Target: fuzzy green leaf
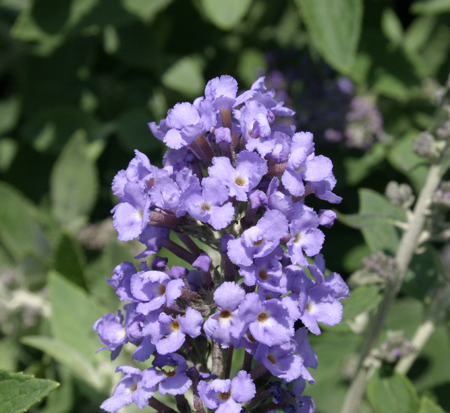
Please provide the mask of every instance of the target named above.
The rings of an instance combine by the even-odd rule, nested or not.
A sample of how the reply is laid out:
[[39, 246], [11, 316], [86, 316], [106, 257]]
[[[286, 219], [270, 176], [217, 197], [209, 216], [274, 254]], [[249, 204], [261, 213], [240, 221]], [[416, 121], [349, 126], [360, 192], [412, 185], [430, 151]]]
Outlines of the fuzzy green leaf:
[[397, 413], [418, 413], [419, 409], [419, 402], [417, 394], [412, 384], [409, 379], [402, 375], [395, 373], [391, 376], [382, 377], [378, 370], [370, 380], [367, 387], [367, 394], [370, 402], [375, 412], [376, 413], [396, 412]]
[[58, 387], [58, 383], [50, 380], [38, 379], [33, 376], [24, 375], [21, 373], [11, 373], [1, 370], [0, 371], [0, 413], [21, 413], [26, 411], [32, 406], [37, 403]]
[[363, 4], [362, 0], [342, 0], [338, 1], [320, 0], [295, 0], [298, 6], [304, 19], [313, 43], [328, 63], [340, 72], [347, 72], [353, 64], [355, 57], [360, 34], [363, 14]]
[[252, 0], [201, 0], [201, 4], [206, 15], [214, 25], [223, 30], [229, 30], [235, 27], [243, 18], [249, 9], [252, 2]]
[[77, 230], [84, 221], [94, 205], [96, 199], [98, 186], [96, 169], [94, 164], [87, 154], [86, 134], [83, 130], [79, 130], [73, 136], [64, 148], [61, 154], [55, 164], [50, 178], [51, 188], [50, 192], [53, 212], [60, 223], [66, 228], [70, 230]]

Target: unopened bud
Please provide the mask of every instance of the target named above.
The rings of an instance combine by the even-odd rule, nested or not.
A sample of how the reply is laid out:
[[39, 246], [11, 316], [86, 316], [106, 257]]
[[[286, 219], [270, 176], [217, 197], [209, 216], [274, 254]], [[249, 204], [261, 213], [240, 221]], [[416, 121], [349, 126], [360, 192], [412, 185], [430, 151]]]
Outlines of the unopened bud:
[[415, 199], [412, 189], [409, 185], [404, 183], [400, 184], [395, 181], [390, 181], [387, 186], [385, 192], [386, 197], [388, 198], [393, 205], [401, 206], [404, 210], [410, 208], [413, 203]]
[[428, 132], [421, 132], [418, 136], [414, 142], [413, 149], [414, 152], [420, 156], [427, 157], [428, 157], [432, 154], [433, 150], [434, 137]]
[[362, 264], [366, 270], [377, 273], [383, 278], [388, 279], [392, 279], [396, 271], [397, 265], [394, 257], [389, 256], [385, 254], [381, 251], [378, 251], [370, 256], [362, 259]]
[[392, 363], [396, 361], [401, 357], [414, 352], [414, 348], [410, 342], [404, 336], [404, 331], [387, 331], [387, 338], [385, 342], [381, 344], [377, 352], [378, 354], [376, 355], [379, 359]]
[[445, 181], [440, 184], [440, 186], [436, 191], [433, 197], [433, 204], [447, 208], [450, 208], [450, 181]]

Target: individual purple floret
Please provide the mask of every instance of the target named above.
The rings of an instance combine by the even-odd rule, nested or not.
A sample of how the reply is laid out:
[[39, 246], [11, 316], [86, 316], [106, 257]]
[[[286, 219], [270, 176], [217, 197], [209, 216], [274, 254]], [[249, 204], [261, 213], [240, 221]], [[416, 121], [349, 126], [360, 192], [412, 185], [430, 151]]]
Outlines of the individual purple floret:
[[200, 135], [210, 130], [216, 124], [216, 116], [215, 111], [210, 100], [201, 98], [197, 98], [193, 104], [186, 102], [176, 104], [173, 109], [169, 109], [167, 118], [161, 121], [158, 127], [154, 121], [148, 124], [155, 137], [163, 141], [169, 148], [178, 149], [190, 144]]
[[113, 396], [103, 402], [100, 408], [110, 413], [115, 412], [130, 403], [135, 403], [139, 409], [143, 409], [148, 405], [148, 401], [154, 394], [157, 390], [157, 385], [149, 386], [143, 382], [143, 372], [136, 368], [124, 366], [122, 367], [116, 367], [116, 372], [120, 371], [124, 374], [124, 378], [119, 382], [114, 391]]
[[123, 201], [116, 205], [111, 212], [114, 214], [113, 219], [113, 224], [119, 235], [118, 239], [122, 241], [129, 241], [139, 236], [149, 221], [150, 217], [149, 209], [150, 205], [150, 199], [144, 194], [140, 185], [136, 183], [127, 183], [124, 188], [124, 192]]
[[259, 342], [271, 346], [282, 344], [288, 341], [294, 334], [293, 321], [289, 315], [288, 309], [278, 299], [270, 299], [264, 301], [255, 293], [248, 294], [240, 305], [238, 311], [239, 318], [246, 323], [253, 337]]
[[[175, 395], [180, 395], [185, 393], [192, 385], [192, 381], [186, 374], [186, 360], [181, 356], [175, 353], [164, 355], [156, 355], [153, 364], [154, 367], [147, 369], [143, 372], [142, 383], [148, 388], [158, 388], [159, 393], [162, 395], [168, 394]], [[166, 369], [170, 366], [170, 370]]]
[[126, 335], [126, 330], [123, 325], [123, 316], [119, 309], [118, 315], [110, 314], [105, 315], [95, 322], [93, 329], [98, 333], [100, 340], [105, 346], [98, 349], [97, 351], [106, 350], [106, 349], [111, 351], [111, 360], [114, 360], [120, 352], [122, 346], [128, 342]]
[[320, 223], [318, 215], [313, 211], [305, 210], [298, 218], [291, 222], [290, 229], [291, 237], [287, 244], [288, 253], [291, 259], [292, 263], [304, 266], [308, 265], [308, 262], [304, 254], [311, 257], [317, 255], [321, 250], [325, 237], [322, 231], [317, 228]]
[[164, 313], [160, 313], [158, 320], [160, 338], [156, 343], [154, 339], [152, 343], [156, 344], [156, 351], [162, 355], [178, 351], [184, 343], [186, 335], [188, 335], [193, 338], [198, 337], [201, 333], [201, 327], [203, 323], [203, 317], [199, 312], [189, 307], [188, 307], [184, 316], [179, 315], [173, 318]]
[[249, 266], [253, 264], [253, 259], [264, 257], [268, 255], [277, 248], [280, 248], [279, 243], [280, 239], [286, 236], [288, 232], [288, 222], [285, 216], [277, 210], [271, 210], [266, 212], [262, 218], [258, 221], [256, 225], [244, 231], [239, 239], [228, 241], [228, 256], [233, 263], [240, 266]]
[[106, 280], [116, 291], [116, 293], [122, 301], [134, 301], [130, 286], [131, 277], [138, 272], [133, 264], [129, 262], [123, 262], [114, 268], [112, 279], [105, 278]]
[[186, 211], [193, 217], [202, 222], [208, 223], [216, 230], [223, 229], [229, 225], [234, 216], [234, 208], [230, 202], [227, 202], [229, 197], [227, 187], [222, 184], [220, 180], [214, 177], [207, 177], [202, 180], [201, 188], [199, 184], [190, 185], [183, 193], [181, 201], [181, 206], [182, 210]]
[[232, 380], [223, 380], [217, 379], [209, 383], [202, 381], [198, 384], [198, 389], [201, 399], [208, 408], [213, 409], [217, 409], [215, 413], [238, 413], [243, 409], [240, 403], [244, 403], [250, 401], [256, 393], [256, 388], [249, 374], [244, 371], [240, 371]]
[[206, 320], [203, 327], [206, 334], [207, 338], [211, 338], [216, 342], [220, 343], [223, 348], [229, 347], [233, 340], [240, 338], [245, 331], [246, 327], [245, 323], [238, 317], [238, 307], [245, 298], [245, 291], [241, 286], [234, 282], [225, 282], [214, 292], [214, 300], [217, 306], [216, 312]]
[[248, 193], [258, 185], [261, 179], [267, 172], [267, 166], [265, 161], [257, 154], [253, 152], [243, 151], [237, 155], [236, 164], [236, 169], [231, 165], [230, 160], [226, 157], [217, 157], [213, 159], [213, 166], [208, 168], [209, 175], [216, 178], [224, 185], [228, 187], [230, 196], [235, 198], [239, 201], [247, 201], [248, 197]]
[[130, 286], [134, 301], [138, 301], [137, 311], [145, 315], [152, 311], [160, 308], [164, 305], [170, 307], [181, 294], [184, 284], [183, 280], [179, 279], [172, 280], [167, 274], [159, 271], [142, 271], [135, 274], [131, 277]]

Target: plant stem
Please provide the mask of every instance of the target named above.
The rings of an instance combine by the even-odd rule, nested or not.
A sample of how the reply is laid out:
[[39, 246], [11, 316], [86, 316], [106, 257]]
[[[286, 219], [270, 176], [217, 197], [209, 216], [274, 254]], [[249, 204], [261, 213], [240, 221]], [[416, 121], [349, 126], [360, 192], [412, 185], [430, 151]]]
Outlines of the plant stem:
[[148, 404], [159, 412], [162, 413], [179, 413], [177, 412], [168, 406], [161, 402], [157, 399], [153, 397], [149, 399]]
[[419, 326], [415, 333], [413, 339], [412, 337], [411, 343], [414, 348], [414, 352], [406, 355], [401, 358], [395, 367], [395, 371], [401, 374], [407, 374], [407, 373], [421, 351], [430, 337], [436, 329], [436, 325], [434, 321], [430, 319], [428, 319]]
[[401, 287], [403, 280], [412, 257], [418, 245], [419, 238], [424, 226], [428, 209], [433, 195], [437, 188], [441, 180], [442, 174], [442, 166], [440, 162], [435, 162], [430, 167], [425, 185], [422, 189], [414, 209], [413, 216], [408, 226], [408, 229], [404, 232], [396, 255], [397, 271], [395, 278], [388, 284], [382, 301], [379, 306], [370, 328], [367, 332], [359, 356], [359, 361], [356, 373], [353, 379], [342, 408], [341, 413], [356, 413], [363, 397], [368, 377], [368, 373], [363, 365], [364, 361], [374, 346], [381, 332], [387, 316], [396, 297]]
[[212, 366], [211, 373], [217, 375], [219, 379], [225, 379], [226, 373], [226, 365], [228, 349], [222, 349], [220, 344], [216, 342], [213, 342], [212, 355]]

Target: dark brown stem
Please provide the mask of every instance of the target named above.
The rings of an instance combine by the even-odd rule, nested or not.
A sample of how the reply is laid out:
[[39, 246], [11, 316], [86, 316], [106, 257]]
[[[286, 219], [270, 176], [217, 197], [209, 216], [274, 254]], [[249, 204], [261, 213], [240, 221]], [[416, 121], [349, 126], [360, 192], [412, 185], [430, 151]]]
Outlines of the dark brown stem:
[[178, 409], [180, 413], [189, 413], [191, 412], [191, 408], [189, 404], [184, 395], [175, 395], [175, 397], [177, 404]]
[[175, 255], [184, 260], [190, 264], [192, 264], [197, 258], [197, 257], [184, 248], [178, 244], [169, 239], [166, 239], [163, 244], [163, 246]]
[[231, 345], [228, 351], [227, 359], [226, 363], [225, 374], [225, 378], [228, 379], [230, 378], [230, 374], [232, 365], [232, 362], [234, 350], [234, 346]]
[[184, 234], [176, 232], [177, 233], [175, 233], [178, 237], [186, 246], [190, 251], [194, 255], [198, 256], [204, 252], [195, 244], [195, 243], [191, 238], [189, 235]]
[[258, 364], [251, 370], [250, 374], [253, 381], [264, 380], [269, 377], [271, 376], [271, 374], [263, 364]]
[[155, 398], [153, 397], [151, 398], [150, 398], [148, 402], [149, 406], [154, 408], [155, 409], [160, 413], [179, 413], [177, 412]]
[[247, 372], [248, 374], [251, 370], [251, 368], [253, 357], [252, 355], [246, 352], [245, 352], [243, 364], [243, 370]]

